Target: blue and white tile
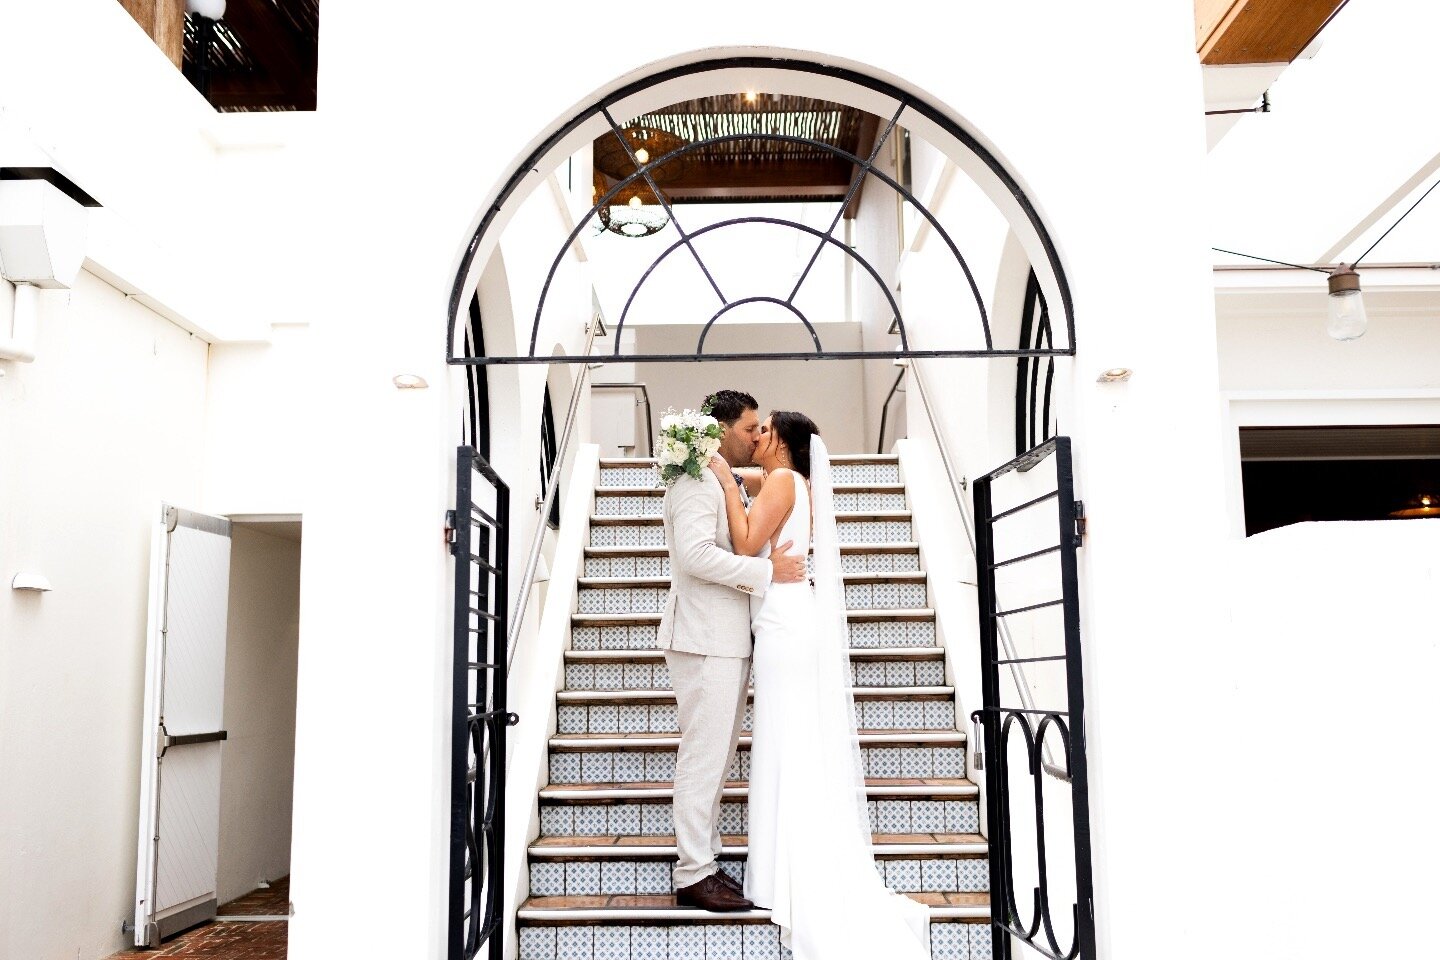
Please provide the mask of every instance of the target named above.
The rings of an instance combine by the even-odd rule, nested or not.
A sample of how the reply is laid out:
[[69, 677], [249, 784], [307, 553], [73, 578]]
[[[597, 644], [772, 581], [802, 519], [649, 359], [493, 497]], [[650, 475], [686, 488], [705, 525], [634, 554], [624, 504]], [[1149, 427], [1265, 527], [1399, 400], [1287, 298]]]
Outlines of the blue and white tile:
[[629, 926], [630, 940], [630, 960], [667, 960], [669, 955], [668, 940], [668, 929], [662, 926], [637, 926]]
[[923, 891], [953, 891], [957, 889], [957, 878], [955, 861], [946, 859], [929, 859], [921, 861], [922, 887]]
[[542, 862], [530, 863], [530, 892], [532, 896], [561, 896], [565, 894], [564, 863]]
[[637, 885], [636, 861], [603, 861], [601, 865], [600, 882], [601, 886], [600, 893], [608, 895], [635, 894]]
[[934, 771], [933, 776], [944, 778], [960, 778], [965, 776], [965, 749], [961, 747], [938, 747], [933, 750], [934, 758]]
[[931, 960], [969, 960], [969, 924], [945, 922], [931, 924]]
[[557, 960], [593, 960], [593, 943], [594, 927], [588, 926], [564, 926], [556, 928], [557, 938]]
[[573, 813], [572, 809], [567, 806], [541, 806], [540, 811], [542, 836], [567, 836], [574, 835], [575, 831]]
[[749, 924], [742, 926], [743, 960], [779, 960], [779, 928], [771, 924]]
[[957, 860], [957, 870], [958, 890], [970, 892], [976, 892], [988, 890], [989, 886], [988, 869], [988, 861], [981, 859], [968, 859]]
[[601, 627], [600, 648], [604, 650], [623, 650], [630, 649], [630, 640], [628, 627], [624, 625]]
[[718, 870], [737, 882], [743, 885], [744, 877], [744, 861], [728, 860], [722, 860], [717, 863]]
[[559, 733], [565, 734], [570, 733], [577, 734], [586, 732], [587, 724], [587, 715], [585, 707], [577, 705], [560, 705], [557, 709], [557, 728]]
[[893, 728], [893, 703], [889, 701], [868, 701], [863, 704], [864, 725], [868, 729], [875, 729], [880, 730]]
[[678, 716], [676, 704], [653, 704], [650, 710], [650, 721], [649, 728], [652, 733], [678, 733]]
[[552, 753], [549, 758], [550, 779], [553, 784], [573, 784], [581, 782], [581, 755], [576, 753]]
[[742, 815], [742, 805], [737, 803], [724, 803], [721, 807], [719, 822], [720, 832], [725, 835], [737, 835], [745, 832], [744, 819]]
[[623, 684], [623, 666], [619, 664], [595, 664], [594, 677], [595, 689], [604, 690], [619, 690]]
[[650, 782], [672, 782], [674, 778], [676, 759], [676, 754], [668, 752], [650, 752], [643, 754], [645, 766], [645, 781]]
[[623, 668], [623, 688], [629, 690], [639, 689], [644, 690], [653, 689], [653, 678], [651, 665], [647, 663], [625, 664]]
[[654, 664], [652, 671], [652, 679], [653, 689], [662, 690], [670, 690], [672, 687], [668, 666], [664, 663]]
[[567, 664], [565, 668], [565, 685], [567, 689], [576, 690], [583, 690], [594, 689], [594, 672], [592, 664], [576, 664]]
[[612, 755], [607, 753], [588, 753], [578, 755], [582, 757], [581, 772], [581, 781], [585, 783], [609, 783], [614, 781], [613, 764]]
[[618, 706], [607, 704], [594, 704], [589, 707], [589, 733], [618, 733]]
[[575, 835], [584, 836], [599, 836], [608, 834], [608, 810], [605, 806], [595, 805], [579, 805], [574, 808], [574, 829]]
[[572, 649], [579, 651], [591, 651], [600, 649], [600, 628], [590, 626], [572, 627]]
[[656, 648], [657, 638], [657, 625], [636, 625], [629, 628], [629, 641], [631, 649], [640, 650], [651, 650]]
[[596, 926], [594, 933], [593, 960], [630, 960], [630, 930], [628, 926]]
[[649, 728], [649, 717], [650, 707], [643, 704], [625, 704], [620, 707], [619, 714], [619, 732], [625, 734], [646, 732]]
[[519, 930], [519, 945], [518, 960], [556, 960], [556, 929], [552, 927], [526, 927]]
[[661, 861], [641, 861], [636, 863], [636, 893], [640, 895], [667, 895], [673, 892], [673, 869], [670, 863]]
[[941, 833], [946, 832], [945, 816], [945, 803], [941, 800], [917, 800], [912, 803], [911, 808], [912, 830], [918, 833]]
[[632, 783], [646, 781], [646, 758], [643, 753], [633, 752], [626, 752], [615, 755], [613, 763], [614, 767], [614, 780], [618, 783]]
[[885, 663], [885, 686], [915, 686], [915, 664], [908, 661], [891, 661]]
[[633, 557], [615, 557], [610, 560], [611, 566], [611, 571], [610, 576], [620, 578], [636, 576], [636, 566], [637, 560]]
[[877, 802], [877, 832], [888, 834], [912, 833], [909, 801], [904, 800], [882, 800]]
[[620, 804], [610, 808], [608, 823], [608, 833], [617, 836], [628, 836], [639, 835], [641, 831], [641, 804]]
[[902, 753], [900, 748], [888, 747], [871, 748], [868, 769], [870, 777], [893, 779], [901, 776], [902, 762]]
[[714, 924], [706, 926], [706, 960], [743, 960], [743, 947], [740, 927]]
[[878, 686], [883, 685], [886, 672], [884, 663], [873, 661], [862, 661], [855, 664], [856, 674], [856, 686]]
[[945, 681], [945, 666], [943, 661], [933, 660], [929, 661], [919, 661], [914, 664], [916, 685], [931, 686], [943, 685]]
[[906, 747], [901, 750], [901, 771], [900, 776], [907, 778], [927, 778], [933, 776], [933, 753], [930, 747]]
[[705, 925], [684, 925], [669, 927], [669, 947], [671, 960], [706, 960], [706, 948]]
[[927, 600], [927, 593], [926, 586], [922, 583], [907, 583], [897, 585], [898, 590], [897, 605], [903, 608], [922, 608], [926, 606]]
[[564, 864], [566, 896], [575, 896], [598, 895], [600, 891], [600, 863], [591, 861], [572, 861]]
[[970, 949], [969, 960], [992, 960], [993, 951], [992, 938], [992, 930], [990, 924], [966, 924], [969, 928], [969, 945]]
[[929, 701], [924, 703], [924, 725], [926, 729], [955, 729], [955, 713], [954, 702], [949, 700]]
[[946, 832], [955, 833], [978, 833], [978, 805], [976, 801], [953, 800], [946, 800]]
[[927, 705], [921, 701], [896, 701], [893, 707], [893, 724], [896, 729], [922, 729], [926, 728], [924, 707]]
[[640, 805], [642, 820], [641, 836], [668, 836], [674, 834], [673, 809], [670, 804], [657, 803]]
[[886, 885], [892, 890], [899, 892], [919, 892], [921, 888], [921, 878], [920, 861], [912, 859], [898, 859], [885, 862], [885, 874]]

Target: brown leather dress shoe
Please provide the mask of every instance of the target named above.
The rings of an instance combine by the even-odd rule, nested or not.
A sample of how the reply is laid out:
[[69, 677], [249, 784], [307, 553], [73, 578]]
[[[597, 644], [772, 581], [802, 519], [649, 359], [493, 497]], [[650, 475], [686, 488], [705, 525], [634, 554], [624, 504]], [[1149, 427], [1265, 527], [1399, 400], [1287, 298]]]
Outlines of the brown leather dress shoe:
[[678, 906], [695, 907], [716, 912], [730, 912], [754, 909], [754, 904], [732, 890], [715, 873], [695, 883], [676, 890], [676, 902]]
[[737, 895], [744, 896], [743, 887], [741, 883], [722, 871], [717, 870], [714, 876], [718, 879]]

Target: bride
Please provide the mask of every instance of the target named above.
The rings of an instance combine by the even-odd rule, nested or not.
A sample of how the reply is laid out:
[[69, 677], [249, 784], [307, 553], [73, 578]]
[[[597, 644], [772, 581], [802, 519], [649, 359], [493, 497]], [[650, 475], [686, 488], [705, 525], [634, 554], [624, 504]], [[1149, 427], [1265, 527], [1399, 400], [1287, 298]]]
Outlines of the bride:
[[801, 412], [775, 411], [762, 424], [754, 461], [764, 470], [764, 480], [747, 513], [734, 474], [718, 456], [709, 463], [725, 490], [727, 517], [736, 554], [764, 556], [778, 541], [793, 540], [798, 551], [813, 547], [814, 583], [774, 584], [752, 607], [754, 691], [749, 790], [749, 851], [744, 883], [745, 897], [768, 909], [796, 960], [929, 959], [927, 907], [885, 888], [874, 866], [863, 771], [855, 725], [844, 597], [828, 455], [816, 424]]

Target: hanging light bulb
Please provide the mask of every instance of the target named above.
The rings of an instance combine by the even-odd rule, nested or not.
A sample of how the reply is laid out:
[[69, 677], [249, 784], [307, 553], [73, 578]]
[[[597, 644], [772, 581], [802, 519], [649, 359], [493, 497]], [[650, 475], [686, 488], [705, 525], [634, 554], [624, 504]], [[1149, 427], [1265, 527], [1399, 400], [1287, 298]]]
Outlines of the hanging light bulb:
[[1362, 336], [1366, 331], [1368, 321], [1363, 301], [1357, 272], [1350, 265], [1341, 264], [1329, 275], [1327, 304], [1328, 318], [1327, 330], [1330, 336], [1339, 341], [1353, 340]]
[[637, 161], [641, 164], [645, 164], [649, 162], [649, 152], [643, 147], [639, 148], [635, 153]]
[[642, 201], [639, 195], [632, 195], [628, 201], [628, 205], [632, 208], [640, 208], [642, 205]]

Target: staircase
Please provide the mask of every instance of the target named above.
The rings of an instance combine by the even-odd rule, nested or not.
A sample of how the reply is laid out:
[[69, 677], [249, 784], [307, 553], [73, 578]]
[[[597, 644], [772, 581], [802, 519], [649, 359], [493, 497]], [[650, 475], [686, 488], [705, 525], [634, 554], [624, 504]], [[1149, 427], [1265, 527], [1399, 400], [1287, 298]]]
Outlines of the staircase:
[[[679, 737], [676, 706], [663, 656], [655, 647], [657, 625], [667, 597], [669, 567], [653, 460], [603, 460], [562, 688], [557, 697], [557, 734], [549, 743], [549, 783], [539, 792], [540, 834], [528, 850], [529, 896], [518, 912], [519, 960], [778, 960], [789, 957], [766, 910], [718, 914], [674, 906], [672, 872], [676, 856], [672, 817], [672, 782]], [[978, 788], [965, 777], [965, 735], [957, 730], [953, 687], [948, 684], [896, 457], [835, 456], [832, 465], [849, 618], [856, 701], [878, 869], [890, 887], [931, 906], [932, 956], [938, 960], [990, 960], [987, 847], [978, 830]], [[745, 731], [723, 795], [721, 821], [725, 845], [719, 868], [740, 880], [745, 866], [750, 715], [747, 707]]]

